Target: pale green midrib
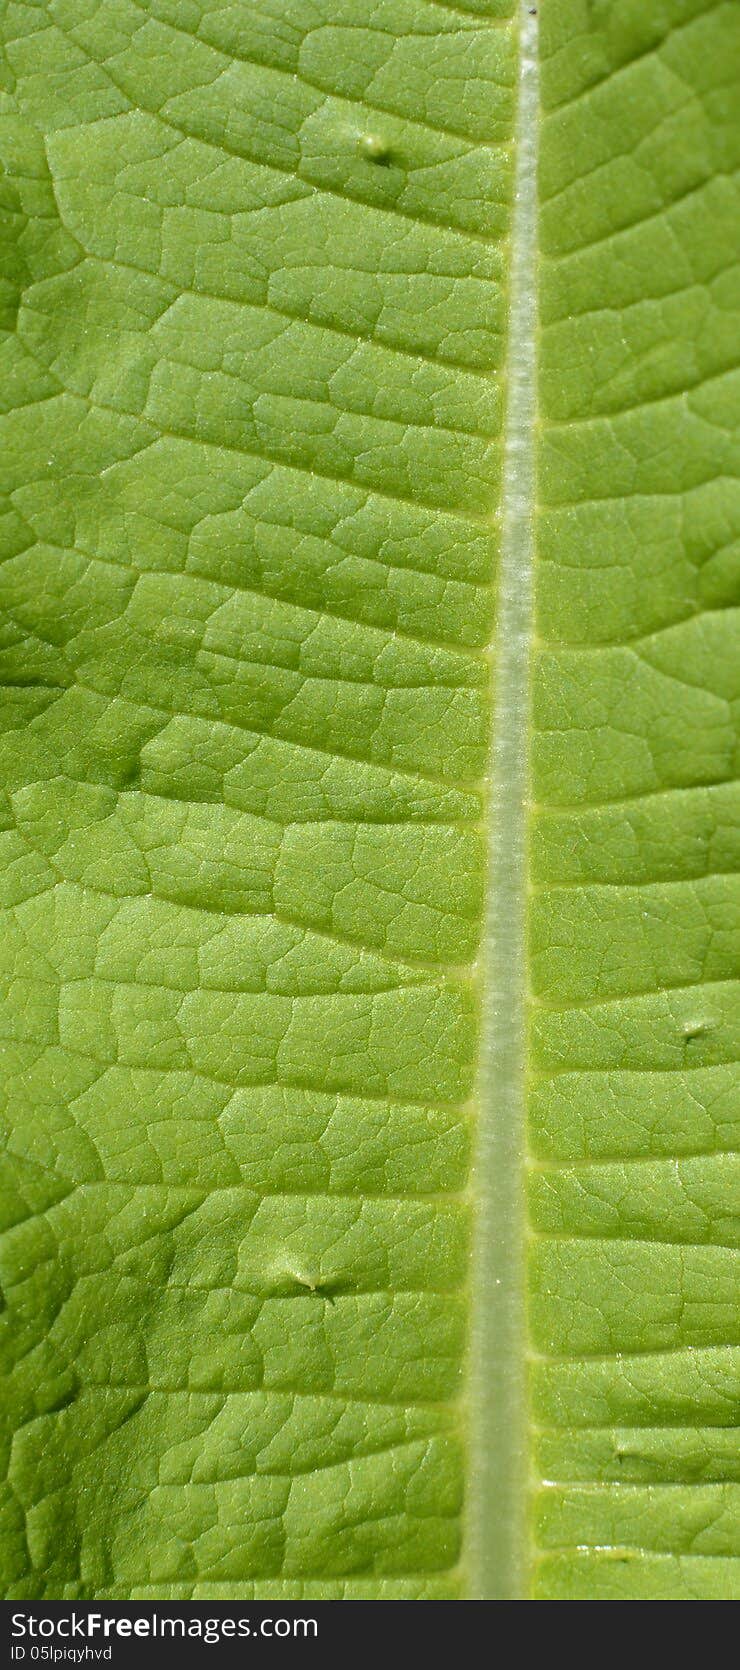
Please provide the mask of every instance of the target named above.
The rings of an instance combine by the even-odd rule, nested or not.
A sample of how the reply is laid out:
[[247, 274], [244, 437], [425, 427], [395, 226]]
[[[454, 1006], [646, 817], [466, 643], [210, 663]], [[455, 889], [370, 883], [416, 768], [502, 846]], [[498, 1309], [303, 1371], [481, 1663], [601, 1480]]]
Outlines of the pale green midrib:
[[502, 511], [502, 539], [494, 645], [494, 724], [489, 793], [490, 845], [487, 918], [485, 927], [480, 1118], [474, 1182], [476, 1209], [470, 1387], [471, 1400], [467, 1556], [472, 1598], [526, 1599], [528, 1562], [528, 1454], [524, 1278], [525, 1248], [524, 1186], [526, 973], [526, 803], [528, 799], [530, 702], [530, 649], [533, 589], [534, 429], [535, 424], [538, 76], [536, 15], [520, 0], [520, 61], [515, 143], [515, 187], [511, 246], [509, 331]]

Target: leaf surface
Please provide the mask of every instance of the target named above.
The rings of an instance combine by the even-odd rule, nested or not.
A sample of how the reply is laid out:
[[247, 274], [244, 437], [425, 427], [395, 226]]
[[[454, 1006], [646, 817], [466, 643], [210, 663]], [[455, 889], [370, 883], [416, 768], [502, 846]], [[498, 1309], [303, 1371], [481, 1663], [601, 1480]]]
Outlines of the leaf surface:
[[540, 27], [508, 0], [243, 0], [56, 0], [6, 11], [0, 141], [4, 170], [2, 497], [3, 1077], [10, 1109], [3, 1192], [2, 1277], [9, 1372], [2, 1590], [10, 1598], [738, 1598], [738, 1524], [738, 713], [737, 8], [694, 0], [545, 0]]
[[543, 8], [541, 178], [541, 307], [538, 614], [533, 680], [530, 972], [533, 1001], [530, 1026], [530, 1322], [535, 1352], [531, 1386], [536, 1471], [547, 1481], [536, 1502], [534, 1594], [545, 1598], [720, 1599], [739, 1594], [740, 1517], [738, 1238], [738, 785], [738, 339], [738, 12], [732, 5], [676, 4], [646, 7], [556, 5]]

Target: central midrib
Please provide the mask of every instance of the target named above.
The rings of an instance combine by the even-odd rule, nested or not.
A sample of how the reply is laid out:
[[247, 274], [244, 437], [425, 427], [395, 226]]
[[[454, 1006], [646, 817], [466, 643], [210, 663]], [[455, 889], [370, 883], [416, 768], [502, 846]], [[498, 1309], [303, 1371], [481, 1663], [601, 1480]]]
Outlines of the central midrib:
[[483, 970], [482, 1059], [474, 1196], [476, 1209], [470, 1387], [471, 1409], [466, 1561], [472, 1598], [526, 1599], [528, 1556], [528, 1440], [526, 1370], [524, 1157], [525, 1153], [527, 808], [529, 768], [530, 682], [534, 555], [537, 195], [538, 77], [536, 12], [520, 0], [519, 78], [515, 138], [514, 196], [509, 273], [509, 322], [500, 560], [493, 655], [494, 715], [488, 806], [489, 830], [488, 905], [481, 959]]

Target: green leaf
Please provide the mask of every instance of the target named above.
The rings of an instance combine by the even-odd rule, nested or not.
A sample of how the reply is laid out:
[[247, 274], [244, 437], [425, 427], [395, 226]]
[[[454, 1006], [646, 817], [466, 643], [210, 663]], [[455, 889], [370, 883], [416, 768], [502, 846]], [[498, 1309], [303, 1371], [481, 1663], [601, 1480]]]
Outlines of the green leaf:
[[531, 1377], [534, 1470], [547, 1481], [535, 1501], [533, 1594], [546, 1598], [721, 1599], [740, 1595], [740, 1512], [738, 1236], [738, 831], [738, 611], [740, 584], [738, 207], [740, 20], [735, 6], [685, 2], [639, 6], [615, 4], [545, 6], [543, 31], [540, 248], [541, 403], [538, 643], [534, 656], [531, 857], [530, 1327], [537, 1359]]
[[4, 14], [2, 258], [2, 1078], [11, 1111], [3, 1170], [2, 1278], [7, 1379], [1, 1586], [7, 1598], [740, 1599], [740, 1308], [738, 1304], [738, 419], [738, 8], [727, 0], [542, 0], [456, 0], [19, 0]]

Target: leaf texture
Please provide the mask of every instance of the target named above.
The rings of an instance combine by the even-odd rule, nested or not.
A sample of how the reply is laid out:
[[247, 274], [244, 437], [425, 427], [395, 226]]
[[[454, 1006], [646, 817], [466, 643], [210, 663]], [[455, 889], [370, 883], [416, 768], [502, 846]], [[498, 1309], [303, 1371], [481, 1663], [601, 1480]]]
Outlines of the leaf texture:
[[538, 615], [533, 698], [530, 960], [530, 1304], [535, 1467], [545, 1481], [535, 1504], [533, 1594], [546, 1599], [722, 1599], [740, 1595], [740, 1450], [737, 1427], [740, 1358], [738, 1098], [738, 953], [740, 942], [738, 719], [740, 312], [738, 213], [740, 18], [736, 6], [674, 2], [655, 6], [558, 4], [542, 8], [541, 299]]
[[507, 225], [517, 50], [507, 14], [461, 17], [424, 1], [278, 0], [241, 5], [58, 0], [6, 14], [11, 96], [4, 126], [11, 205], [4, 478], [9, 542], [4, 570], [7, 865], [5, 1075], [13, 1106], [5, 1264], [13, 1355], [5, 1592], [13, 1595], [426, 1597], [459, 1593], [468, 1172], [479, 997], [471, 971], [479, 934], [485, 863], [480, 801], [490, 733], [489, 644], [500, 467], [503, 235]]
[[[738, 1037], [737, 281], [738, 9], [695, 0], [544, 0], [541, 37], [538, 504], [530, 697], [510, 719], [531, 766], [528, 853], [509, 896], [485, 900], [492, 856], [510, 837], [490, 816], [491, 748], [508, 701], [497, 681], [499, 600], [518, 580], [501, 556], [501, 522], [518, 481], [504, 437], [516, 307], [510, 291], [522, 18], [510, 0], [53, 0], [6, 9], [0, 139], [4, 168], [2, 496], [3, 1082], [9, 1103], [1, 1266], [9, 1372], [1, 1584], [7, 1598], [450, 1599], [482, 1592], [471, 1519], [477, 1463], [471, 1296], [508, 1262], [501, 1232], [483, 1242], [477, 1225], [498, 1098], [479, 1089], [498, 918], [529, 900], [527, 1070], [513, 1088], [529, 1109], [528, 1448], [538, 1486], [515, 1598], [738, 1598]], [[497, 1510], [478, 1503], [484, 1538]]]

